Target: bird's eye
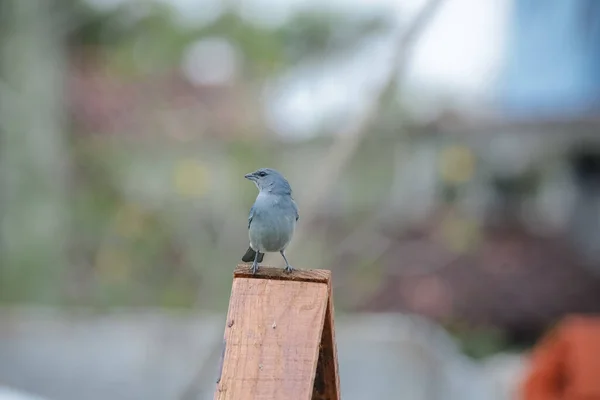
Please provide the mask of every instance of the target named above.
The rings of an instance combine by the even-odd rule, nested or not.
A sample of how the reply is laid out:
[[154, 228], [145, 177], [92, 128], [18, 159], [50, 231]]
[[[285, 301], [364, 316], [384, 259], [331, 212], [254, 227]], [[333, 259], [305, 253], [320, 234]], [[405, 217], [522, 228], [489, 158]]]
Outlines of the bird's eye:
[[257, 174], [261, 177], [267, 176], [265, 175], [267, 174], [263, 171], [262, 171]]

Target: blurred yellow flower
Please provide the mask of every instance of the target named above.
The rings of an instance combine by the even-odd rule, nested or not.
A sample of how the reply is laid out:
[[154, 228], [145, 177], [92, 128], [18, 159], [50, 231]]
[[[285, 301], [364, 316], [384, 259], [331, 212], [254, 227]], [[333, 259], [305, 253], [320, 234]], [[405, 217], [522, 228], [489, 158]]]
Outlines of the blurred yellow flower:
[[440, 232], [441, 239], [446, 247], [452, 251], [458, 253], [463, 253], [468, 251], [473, 248], [477, 241], [479, 233], [479, 230], [476, 221], [464, 218], [463, 218], [453, 213], [443, 219]]
[[440, 172], [443, 180], [449, 183], [463, 183], [469, 181], [472, 177], [474, 173], [475, 163], [475, 158], [473, 152], [468, 147], [464, 146], [454, 145], [443, 149], [440, 156]]

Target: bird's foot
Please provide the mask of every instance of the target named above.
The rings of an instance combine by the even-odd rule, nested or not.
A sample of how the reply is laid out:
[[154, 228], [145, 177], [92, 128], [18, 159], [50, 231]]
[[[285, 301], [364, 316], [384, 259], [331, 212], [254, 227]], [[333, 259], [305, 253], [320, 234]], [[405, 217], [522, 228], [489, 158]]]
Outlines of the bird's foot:
[[290, 265], [289, 264], [285, 266], [284, 271], [286, 273], [292, 273], [294, 270], [294, 268]]
[[253, 264], [251, 268], [251, 272], [254, 276], [258, 271], [259, 267], [257, 263], [256, 262], [254, 263]]

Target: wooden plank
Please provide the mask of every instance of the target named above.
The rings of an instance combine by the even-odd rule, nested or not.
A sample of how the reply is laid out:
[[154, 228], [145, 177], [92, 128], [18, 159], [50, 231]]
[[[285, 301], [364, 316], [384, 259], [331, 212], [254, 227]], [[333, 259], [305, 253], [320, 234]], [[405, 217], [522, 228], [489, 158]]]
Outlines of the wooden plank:
[[319, 357], [312, 395], [312, 400], [340, 400], [340, 389], [339, 370], [335, 335], [334, 312], [331, 283], [329, 280], [328, 287], [328, 302], [320, 346]]
[[244, 278], [267, 279], [293, 281], [316, 282], [329, 284], [331, 275], [331, 271], [318, 269], [312, 270], [296, 270], [291, 274], [284, 272], [284, 268], [264, 267], [260, 266], [255, 276], [251, 272], [251, 266], [247, 264], [239, 264], [234, 272], [234, 278]]
[[215, 393], [215, 399], [223, 400], [270, 399], [293, 400], [297, 399], [308, 400], [312, 398], [315, 377], [329, 300], [329, 271], [296, 271], [292, 274], [285, 274], [282, 269], [260, 267], [258, 275], [251, 275], [248, 265], [235, 271], [225, 333], [225, 352], [221, 377]]

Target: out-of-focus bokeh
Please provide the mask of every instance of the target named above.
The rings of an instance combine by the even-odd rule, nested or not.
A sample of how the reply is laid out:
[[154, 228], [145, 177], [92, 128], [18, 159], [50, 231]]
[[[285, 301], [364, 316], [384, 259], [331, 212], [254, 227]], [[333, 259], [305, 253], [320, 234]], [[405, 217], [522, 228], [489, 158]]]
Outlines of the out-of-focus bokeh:
[[[49, 400], [110, 399], [212, 399], [233, 270], [248, 246], [247, 215], [257, 189], [242, 176], [262, 166], [278, 169], [289, 179], [300, 210], [300, 221], [287, 257], [295, 267], [332, 269], [343, 399], [513, 399], [526, 375], [530, 350], [550, 328], [571, 313], [600, 313], [600, 4], [595, 0], [241, 0], [3, 0], [0, 4], [0, 372], [0, 399], [17, 399], [17, 390]], [[280, 255], [268, 254], [264, 264], [283, 266]]]

